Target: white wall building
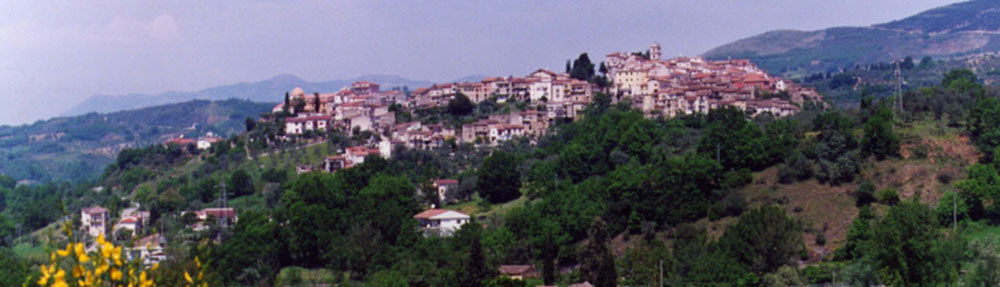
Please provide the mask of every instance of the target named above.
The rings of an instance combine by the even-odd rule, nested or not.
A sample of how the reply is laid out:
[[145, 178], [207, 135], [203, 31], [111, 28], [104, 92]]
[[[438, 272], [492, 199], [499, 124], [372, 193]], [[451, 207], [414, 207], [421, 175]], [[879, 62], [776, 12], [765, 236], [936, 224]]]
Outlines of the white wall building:
[[105, 233], [106, 227], [110, 218], [110, 214], [108, 210], [102, 207], [95, 206], [93, 207], [85, 208], [81, 210], [81, 229], [85, 230], [90, 236], [96, 237]]
[[432, 233], [437, 232], [442, 235], [446, 236], [457, 230], [464, 224], [469, 222], [470, 216], [457, 211], [442, 209], [429, 209], [414, 216], [419, 222], [422, 229], [427, 233]]
[[142, 238], [135, 242], [134, 247], [128, 248], [126, 254], [129, 260], [139, 259], [146, 267], [150, 267], [158, 263], [167, 259], [167, 257], [163, 250], [163, 248], [167, 241], [163, 236], [158, 233]]

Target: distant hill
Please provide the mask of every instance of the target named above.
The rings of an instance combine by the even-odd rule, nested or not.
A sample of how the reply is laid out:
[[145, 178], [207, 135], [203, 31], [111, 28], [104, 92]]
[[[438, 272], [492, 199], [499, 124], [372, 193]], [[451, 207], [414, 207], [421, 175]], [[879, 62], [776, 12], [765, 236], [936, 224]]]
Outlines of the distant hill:
[[174, 91], [157, 94], [96, 95], [92, 96], [63, 114], [65, 116], [81, 115], [91, 112], [100, 112], [105, 113], [187, 101], [195, 99], [216, 100], [222, 100], [234, 98], [260, 102], [278, 102], [282, 100], [284, 93], [295, 87], [300, 87], [308, 93], [317, 92], [332, 92], [349, 85], [355, 81], [369, 81], [381, 84], [383, 89], [406, 86], [411, 89], [431, 85], [431, 82], [410, 80], [398, 76], [373, 74], [351, 79], [338, 80], [319, 82], [310, 82], [292, 75], [282, 74], [266, 80], [251, 83], [245, 82], [229, 85], [209, 88], [198, 91]]
[[835, 71], [856, 65], [890, 61], [910, 56], [918, 59], [923, 56], [942, 57], [951, 57], [1000, 51], [1000, 0], [975, 0], [932, 9], [904, 19], [866, 27], [839, 27], [813, 31], [780, 30], [768, 32], [721, 46], [706, 52], [703, 56], [713, 59], [736, 58], [748, 58], [770, 72], [794, 77], [810, 73]]
[[197, 137], [209, 132], [224, 135], [235, 134], [245, 129], [244, 122], [247, 117], [256, 117], [265, 112], [269, 112], [275, 103], [262, 103], [233, 99], [223, 101], [191, 100], [185, 102], [105, 114], [93, 112], [78, 116], [60, 117], [20, 126], [0, 126], [0, 173], [20, 179], [39, 180], [91, 180], [100, 175], [106, 164], [112, 161], [121, 149], [144, 146], [182, 135], [189, 137]]

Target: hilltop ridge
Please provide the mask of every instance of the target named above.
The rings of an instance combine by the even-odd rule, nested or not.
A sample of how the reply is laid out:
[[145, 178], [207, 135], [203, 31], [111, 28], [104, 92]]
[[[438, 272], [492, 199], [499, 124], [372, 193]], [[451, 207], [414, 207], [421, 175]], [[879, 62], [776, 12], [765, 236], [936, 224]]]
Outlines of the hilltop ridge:
[[933, 9], [899, 20], [863, 27], [835, 27], [813, 31], [781, 30], [771, 31], [723, 45], [707, 51], [704, 56], [711, 59], [748, 58], [770, 72], [790, 76], [801, 76], [808, 73], [836, 71], [858, 65], [890, 61], [910, 56], [915, 58], [930, 56], [939, 58], [956, 57], [991, 52], [1000, 50], [1000, 1], [988, 0], [977, 0], [953, 4]]

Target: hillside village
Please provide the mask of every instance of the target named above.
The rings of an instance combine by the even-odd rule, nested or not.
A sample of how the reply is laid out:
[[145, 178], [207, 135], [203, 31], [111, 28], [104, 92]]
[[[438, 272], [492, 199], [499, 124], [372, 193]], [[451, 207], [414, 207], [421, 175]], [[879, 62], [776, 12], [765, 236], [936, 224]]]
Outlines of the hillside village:
[[[322, 167], [302, 167], [302, 171], [322, 169], [330, 172], [359, 164], [367, 154], [379, 154], [387, 158], [391, 157], [393, 148], [398, 146], [410, 149], [434, 149], [444, 147], [449, 143], [491, 146], [517, 138], [528, 138], [532, 143], [545, 134], [551, 126], [560, 122], [578, 120], [583, 116], [583, 111], [594, 99], [596, 93], [609, 94], [613, 104], [624, 101], [649, 118], [704, 114], [713, 109], [734, 106], [751, 117], [767, 113], [779, 118], [795, 114], [805, 102], [823, 103], [815, 89], [804, 87], [794, 82], [770, 75], [747, 60], [708, 61], [702, 58], [686, 58], [661, 59], [660, 45], [654, 43], [645, 54], [616, 52], [607, 55], [601, 70], [610, 83], [603, 88], [596, 82], [573, 78], [570, 74], [539, 69], [523, 77], [489, 77], [477, 82], [442, 83], [409, 91], [396, 89], [385, 91], [376, 83], [361, 81], [334, 92], [307, 92], [297, 87], [288, 92], [284, 102], [275, 106], [270, 116], [262, 117], [261, 121], [283, 121], [284, 138], [292, 138], [312, 132], [342, 131], [348, 134], [371, 132], [381, 136], [381, 140], [368, 145], [348, 148], [341, 154], [330, 156]], [[397, 121], [392, 106], [410, 111], [446, 106], [460, 94], [476, 105], [485, 101], [527, 103], [525, 109], [496, 114], [456, 127], [435, 123], [407, 122]], [[288, 114], [283, 118], [273, 115]]]
[[[367, 155], [377, 155], [387, 159], [392, 158], [394, 149], [436, 150], [456, 144], [467, 144], [484, 147], [494, 147], [506, 141], [524, 139], [533, 144], [558, 123], [579, 120], [598, 94], [608, 94], [611, 103], [623, 103], [641, 112], [647, 118], [666, 118], [707, 113], [715, 108], [734, 107], [751, 117], [763, 114], [784, 117], [796, 114], [807, 101], [821, 103], [822, 99], [816, 91], [768, 74], [746, 60], [709, 61], [701, 58], [661, 59], [659, 44], [653, 44], [646, 54], [617, 52], [607, 55], [601, 70], [610, 81], [607, 85], [573, 78], [568, 74], [539, 69], [523, 77], [489, 77], [477, 82], [441, 83], [409, 91], [399, 89], [383, 90], [378, 83], [359, 81], [335, 92], [307, 92], [297, 87], [286, 93], [284, 101], [273, 107], [270, 113], [262, 116], [259, 121], [279, 124], [282, 142], [304, 137], [322, 136], [336, 131], [349, 135], [367, 132], [379, 136], [362, 145], [344, 148], [340, 153], [327, 155], [322, 164], [314, 166], [298, 166], [295, 171], [300, 174], [315, 171], [333, 172], [363, 164]], [[492, 114], [478, 120], [455, 127], [442, 123], [423, 123], [419, 121], [397, 121], [394, 108], [409, 112], [444, 107], [457, 97], [465, 97], [475, 105], [489, 100], [498, 103], [525, 103], [524, 109]], [[116, 223], [110, 224], [107, 208], [96, 206], [81, 210], [82, 228], [94, 237], [101, 235], [113, 236], [123, 229], [135, 234], [147, 228], [149, 214], [125, 209]], [[470, 220], [470, 215], [454, 210], [439, 209], [433, 206], [414, 216], [426, 234], [450, 235]], [[236, 214], [233, 208], [214, 207], [183, 213], [195, 216], [185, 224], [195, 232], [236, 224]], [[128, 253], [150, 265], [166, 259], [161, 249], [165, 241], [159, 233], [148, 234], [139, 240], [153, 245], [137, 245]], [[196, 138], [175, 137], [164, 141], [165, 146], [189, 147], [199, 151], [208, 151], [217, 143], [229, 141], [212, 133]], [[440, 203], [451, 203], [449, 194], [458, 188], [459, 181], [454, 179], [437, 179], [425, 194], [433, 194]]]

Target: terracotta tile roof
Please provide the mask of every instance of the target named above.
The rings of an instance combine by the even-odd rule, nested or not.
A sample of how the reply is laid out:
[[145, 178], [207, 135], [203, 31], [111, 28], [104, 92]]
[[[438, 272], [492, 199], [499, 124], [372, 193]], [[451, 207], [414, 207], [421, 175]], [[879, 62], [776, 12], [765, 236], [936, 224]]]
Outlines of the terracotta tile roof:
[[522, 275], [527, 272], [533, 271], [533, 266], [529, 265], [501, 265], [499, 268], [499, 273], [507, 275]]
[[416, 215], [414, 215], [414, 218], [423, 219], [430, 219], [430, 218], [444, 213], [449, 211], [451, 210], [443, 209], [431, 209], [424, 211]]
[[137, 241], [134, 246], [139, 247], [144, 247], [148, 245], [151, 247], [157, 247], [161, 244], [166, 242], [167, 241], [163, 239], [161, 235], [157, 233], [143, 238]]
[[235, 218], [236, 214], [233, 208], [207, 208], [197, 212], [200, 215], [212, 215], [218, 219], [229, 218]]
[[458, 180], [454, 179], [438, 179], [436, 182], [438, 186], [443, 185], [454, 185], [459, 183]]
[[184, 138], [180, 137], [181, 138], [176, 138], [168, 140], [163, 143], [168, 144], [173, 144], [182, 145], [195, 144], [196, 140], [188, 138]]
[[108, 210], [102, 207], [98, 206], [94, 206], [92, 207], [84, 208], [81, 210], [83, 213], [90, 214], [95, 214], [104, 213], [108, 212]]

